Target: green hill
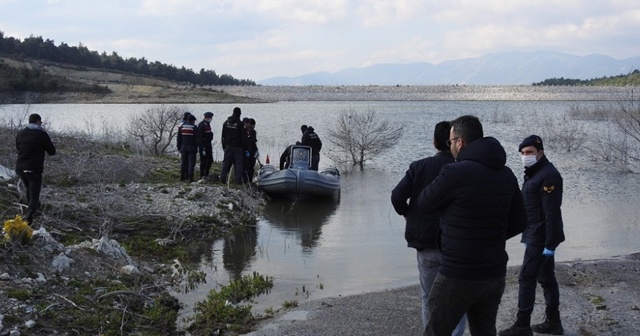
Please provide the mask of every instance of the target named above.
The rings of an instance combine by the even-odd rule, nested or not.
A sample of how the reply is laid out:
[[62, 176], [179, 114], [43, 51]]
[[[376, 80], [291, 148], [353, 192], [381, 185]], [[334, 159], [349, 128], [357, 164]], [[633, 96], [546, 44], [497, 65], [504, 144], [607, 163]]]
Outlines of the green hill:
[[586, 80], [562, 78], [551, 78], [538, 83], [533, 83], [534, 86], [556, 86], [560, 85], [565, 86], [616, 86], [640, 86], [640, 71], [636, 69], [632, 72], [626, 75], [622, 74], [615, 76], [605, 77]]

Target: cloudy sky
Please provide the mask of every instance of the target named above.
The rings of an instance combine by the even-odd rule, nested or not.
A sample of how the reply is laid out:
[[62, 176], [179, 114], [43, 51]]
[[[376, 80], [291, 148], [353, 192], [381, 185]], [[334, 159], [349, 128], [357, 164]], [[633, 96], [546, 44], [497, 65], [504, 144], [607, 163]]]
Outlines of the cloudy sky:
[[199, 70], [203, 68], [245, 79], [260, 80], [277, 76], [296, 76], [319, 71], [335, 72], [347, 67], [362, 67], [379, 63], [440, 62], [448, 60], [475, 57], [494, 52], [550, 50], [578, 55], [603, 54], [621, 59], [640, 55], [640, 1], [632, 0], [139, 0], [0, 0], [0, 29], [5, 35], [23, 39], [31, 35], [53, 40], [57, 46], [62, 42], [72, 45], [83, 44], [92, 50], [118, 53], [122, 58], [135, 57]]

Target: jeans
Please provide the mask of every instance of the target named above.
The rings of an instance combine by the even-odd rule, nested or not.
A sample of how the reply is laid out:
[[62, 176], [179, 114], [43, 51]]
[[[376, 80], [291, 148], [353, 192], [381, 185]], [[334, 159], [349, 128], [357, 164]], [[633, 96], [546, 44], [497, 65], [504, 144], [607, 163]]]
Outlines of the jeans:
[[549, 257], [542, 255], [544, 247], [534, 246], [528, 246], [525, 250], [524, 258], [519, 275], [519, 287], [518, 306], [519, 312], [530, 315], [533, 311], [535, 300], [535, 295], [537, 283], [541, 283], [547, 307], [551, 309], [557, 309], [559, 306], [559, 289], [555, 274], [555, 266], [554, 257]]
[[21, 171], [16, 171], [17, 174], [23, 182], [26, 189], [27, 200], [28, 204], [28, 210], [26, 220], [29, 224], [31, 224], [40, 206], [40, 201], [39, 201], [42, 183], [42, 173], [29, 172]]
[[[441, 256], [439, 250], [435, 249], [426, 249], [422, 251], [417, 251], [417, 257], [421, 289], [422, 307], [422, 313], [423, 329], [426, 328], [429, 318], [429, 312], [428, 303], [429, 295], [438, 271]], [[451, 335], [454, 336], [462, 336], [464, 332], [466, 323], [466, 313], [460, 321]]]
[[471, 336], [495, 336], [497, 332], [495, 324], [499, 305], [505, 288], [505, 277], [485, 280], [466, 280], [451, 278], [438, 273], [435, 279], [428, 301], [428, 305], [430, 312], [430, 317], [423, 335], [434, 336], [450, 336], [466, 312]]
[[243, 182], [242, 178], [243, 174], [243, 159], [244, 157], [242, 148], [238, 147], [233, 147], [227, 146], [224, 150], [224, 155], [221, 174], [220, 178], [222, 183], [227, 183], [227, 179], [232, 165], [234, 166], [235, 178], [237, 184], [242, 184]]

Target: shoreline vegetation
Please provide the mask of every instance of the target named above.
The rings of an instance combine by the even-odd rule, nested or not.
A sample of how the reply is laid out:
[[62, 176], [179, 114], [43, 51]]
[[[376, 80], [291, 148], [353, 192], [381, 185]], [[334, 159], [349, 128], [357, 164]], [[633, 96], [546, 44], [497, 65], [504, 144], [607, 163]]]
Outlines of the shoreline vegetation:
[[[0, 238], [0, 335], [8, 335], [16, 331], [28, 335], [98, 335], [140, 334], [145, 335], [182, 335], [186, 330], [178, 330], [180, 303], [170, 292], [189, 292], [206, 279], [198, 267], [202, 259], [212, 255], [213, 241], [255, 225], [258, 212], [264, 201], [263, 195], [252, 186], [226, 185], [210, 180], [189, 183], [179, 182], [179, 158], [168, 155], [150, 155], [132, 145], [124, 135], [111, 134], [104, 140], [94, 140], [87, 133], [50, 133], [58, 150], [56, 155], [46, 157], [40, 215], [35, 218], [31, 238], [21, 235], [22, 223], [18, 217], [25, 209], [22, 190], [16, 180], [3, 178], [12, 173], [16, 155], [14, 146], [0, 147], [0, 165], [9, 169], [0, 172], [0, 215], [5, 231], [14, 233]], [[218, 287], [220, 291], [201, 298], [197, 311], [184, 324], [191, 335], [205, 335], [216, 329], [235, 332], [248, 331], [260, 316], [253, 316], [245, 304], [252, 297], [271, 288], [272, 278], [255, 273]], [[1, 142], [11, 145], [24, 115], [0, 127]], [[212, 168], [213, 177], [219, 175], [221, 163], [215, 162]]]

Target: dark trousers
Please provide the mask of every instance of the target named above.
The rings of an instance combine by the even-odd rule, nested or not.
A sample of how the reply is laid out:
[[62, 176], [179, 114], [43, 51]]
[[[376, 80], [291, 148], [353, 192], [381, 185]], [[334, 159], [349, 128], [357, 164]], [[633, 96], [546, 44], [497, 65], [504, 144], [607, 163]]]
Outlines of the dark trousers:
[[205, 154], [204, 156], [200, 155], [200, 178], [209, 176], [213, 160], [212, 155], [212, 147], [210, 146], [205, 146], [204, 149]]
[[235, 178], [237, 184], [242, 184], [243, 168], [243, 152], [242, 148], [238, 147], [233, 147], [227, 146], [224, 150], [224, 155], [221, 174], [220, 178], [222, 183], [227, 183], [228, 175], [231, 169], [232, 164], [234, 166]]
[[554, 257], [549, 257], [542, 255], [544, 247], [532, 246], [528, 246], [525, 251], [523, 263], [520, 270], [519, 277], [519, 287], [518, 306], [519, 312], [526, 314], [531, 314], [534, 308], [536, 287], [538, 282], [542, 286], [546, 304], [548, 308], [555, 309], [559, 308], [559, 289], [555, 274], [555, 264]]
[[310, 169], [313, 170], [318, 171], [319, 167], [320, 156], [318, 153], [317, 155], [313, 155], [311, 159], [311, 165]]
[[197, 156], [197, 151], [181, 151], [181, 181], [187, 180], [192, 181], [194, 176], [195, 167]]
[[431, 290], [428, 301], [428, 305], [430, 313], [429, 320], [425, 329], [424, 335], [435, 336], [450, 336], [465, 313], [467, 314], [470, 333], [475, 336], [496, 335], [496, 320], [498, 309], [505, 287], [505, 277], [493, 279], [473, 281], [451, 278], [438, 273]]
[[244, 157], [243, 164], [243, 182], [252, 182], [255, 170], [254, 167], [255, 167], [256, 159], [254, 155], [253, 154], [248, 158]]
[[42, 173], [38, 173], [21, 171], [16, 171], [16, 172], [22, 181], [26, 189], [27, 200], [28, 204], [28, 210], [26, 220], [30, 225], [33, 221], [33, 219], [40, 206], [40, 202], [39, 199], [41, 190], [42, 182]]

